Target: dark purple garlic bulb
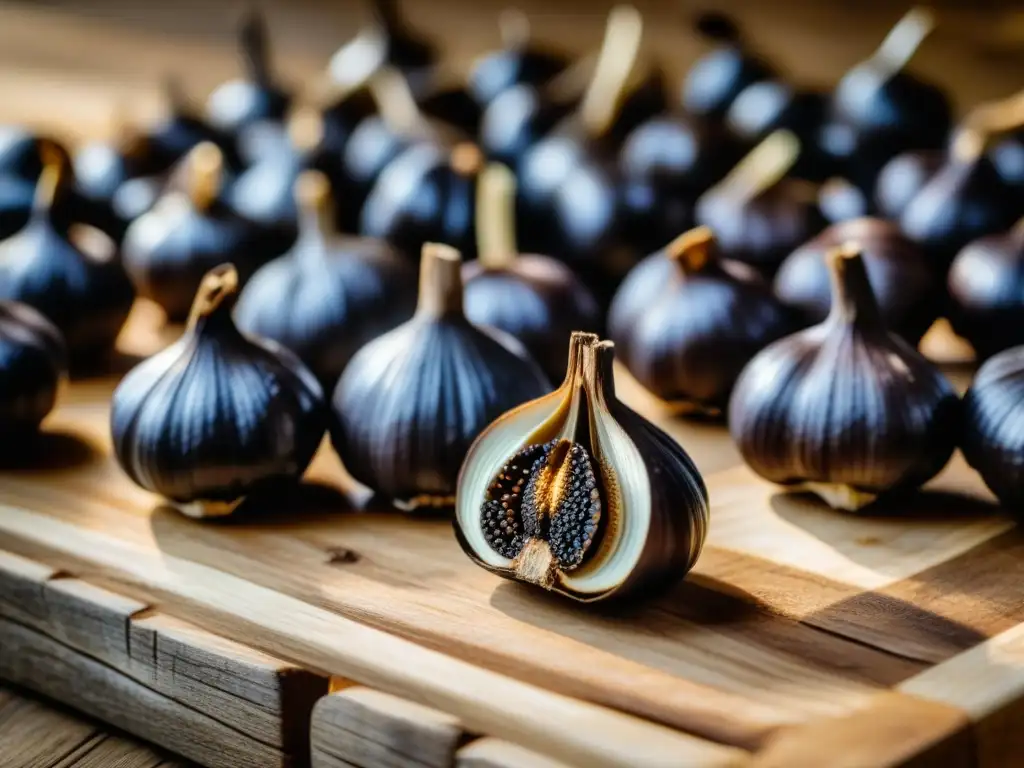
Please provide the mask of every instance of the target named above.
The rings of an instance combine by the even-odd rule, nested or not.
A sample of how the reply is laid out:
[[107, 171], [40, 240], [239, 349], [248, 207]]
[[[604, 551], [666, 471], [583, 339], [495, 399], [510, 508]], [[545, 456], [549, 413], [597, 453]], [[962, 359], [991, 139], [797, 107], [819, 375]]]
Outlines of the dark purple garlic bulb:
[[449, 150], [432, 143], [419, 143], [411, 146], [387, 166], [372, 189], [361, 212], [360, 230], [363, 235], [387, 240], [407, 254], [416, 253], [427, 242], [442, 242], [469, 253], [475, 253], [475, 206], [477, 178], [483, 166], [483, 158], [478, 148], [471, 143], [462, 143]]
[[499, 329], [518, 339], [553, 382], [564, 378], [570, 335], [575, 330], [594, 330], [601, 326], [600, 308], [590, 291], [567, 266], [547, 256], [532, 254], [519, 254], [516, 247], [514, 217], [515, 180], [510, 170], [496, 163], [488, 167], [481, 176], [477, 213], [478, 259], [463, 265], [465, 315], [472, 323]]
[[246, 284], [235, 309], [235, 319], [241, 331], [276, 341], [299, 356], [321, 382], [327, 392], [332, 389], [352, 355], [365, 344], [412, 317], [415, 306], [416, 278], [412, 265], [384, 241], [339, 235], [334, 224], [329, 185], [324, 175], [308, 170], [298, 180], [296, 193], [301, 211], [299, 239], [288, 253], [262, 266]]
[[806, 182], [785, 177], [799, 155], [799, 143], [791, 131], [779, 130], [772, 134], [747, 155], [722, 181], [699, 198], [696, 207], [696, 222], [712, 228], [722, 257], [747, 263], [770, 276], [786, 256], [824, 227], [825, 220], [817, 206], [816, 191]]
[[363, 84], [383, 67], [390, 66], [399, 70], [408, 78], [416, 91], [428, 85], [438, 57], [436, 46], [411, 29], [399, 10], [397, 0], [370, 0], [372, 15], [370, 23], [334, 54], [330, 61], [329, 72], [332, 78], [344, 88]]
[[28, 222], [31, 212], [35, 189], [34, 183], [14, 176], [0, 176], [0, 239], [6, 238], [18, 231]]
[[472, 66], [468, 79], [469, 91], [480, 106], [485, 107], [507, 89], [519, 84], [542, 85], [566, 69], [569, 64], [569, 58], [561, 52], [539, 45], [532, 39], [529, 18], [522, 12], [516, 9], [505, 9], [500, 15], [500, 29], [503, 46], [501, 50], [488, 53], [477, 59]]
[[970, 342], [981, 359], [985, 359], [1003, 350], [1024, 344], [1024, 239], [1024, 217], [1007, 232], [983, 237], [967, 245], [953, 260], [948, 276], [949, 317], [955, 331]]
[[933, 149], [909, 151], [896, 156], [885, 165], [879, 174], [874, 194], [875, 202], [880, 214], [889, 219], [898, 220], [908, 205], [942, 167], [946, 160], [945, 152]]
[[464, 314], [460, 256], [453, 248], [430, 243], [423, 248], [418, 306], [413, 319], [363, 347], [351, 360], [334, 390], [332, 441], [346, 469], [358, 481], [403, 509], [449, 507], [453, 505], [459, 468], [472, 442], [489, 423], [506, 411], [547, 392], [551, 386], [521, 344], [505, 333], [469, 323]]
[[769, 285], [746, 264], [717, 259], [711, 231], [703, 226], [678, 237], [664, 250], [675, 271], [629, 323], [610, 323], [610, 332], [623, 362], [638, 381], [660, 399], [683, 408], [714, 414], [722, 413], [737, 376], [749, 360], [766, 345], [796, 329], [793, 315], [772, 295]]
[[169, 322], [181, 322], [187, 317], [193, 297], [204, 275], [211, 269], [230, 260], [237, 264], [239, 279], [243, 283], [261, 265], [276, 255], [277, 244], [264, 239], [262, 230], [241, 217], [227, 205], [222, 196], [223, 159], [218, 149], [212, 144], [205, 143], [196, 147], [189, 155], [186, 169], [186, 190], [169, 189], [151, 210], [132, 223], [125, 236], [122, 255], [124, 264], [139, 294], [162, 306]]
[[1024, 430], [1021, 426], [1024, 415], [1024, 347], [1017, 346], [1002, 351], [985, 362], [979, 369], [963, 400], [965, 422], [960, 446], [969, 465], [979, 473], [986, 485], [1006, 508], [1018, 517], [1024, 507]]
[[54, 217], [62, 196], [68, 193], [65, 164], [47, 166], [38, 182], [34, 205], [28, 221], [18, 232], [0, 243], [0, 300], [12, 300], [30, 305], [47, 317], [64, 336], [72, 366], [79, 370], [90, 368], [100, 362], [113, 350], [116, 339], [126, 320], [134, 299], [132, 286], [121, 264], [116, 260], [113, 244], [106, 240], [103, 252], [71, 236], [67, 228]]
[[917, 7], [907, 12], [891, 30], [875, 52], [844, 75], [833, 93], [829, 117], [820, 134], [821, 149], [831, 161], [835, 170], [867, 191], [874, 189], [878, 172], [894, 156], [912, 149], [937, 149], [944, 146], [952, 122], [952, 108], [948, 97], [943, 89], [906, 71], [905, 67], [935, 26], [935, 16], [925, 8]]
[[796, 250], [782, 263], [774, 279], [775, 294], [786, 304], [799, 311], [807, 325], [823, 322], [831, 311], [832, 290], [828, 257], [838, 247], [851, 243], [859, 247], [882, 320], [887, 328], [915, 346], [941, 313], [943, 301], [941, 283], [925, 254], [891, 222], [875, 218], [859, 218], [833, 225]]
[[949, 460], [960, 434], [961, 408], [956, 391], [939, 370], [899, 336], [888, 331], [877, 306], [858, 245], [837, 248], [828, 255], [833, 282], [832, 310], [825, 322], [775, 342], [753, 358], [738, 379], [729, 403], [729, 430], [743, 458], [754, 472], [773, 483], [818, 494], [836, 509], [855, 510], [886, 494], [915, 490], [937, 474]]
[[688, 113], [717, 119], [724, 118], [731, 105], [744, 89], [754, 83], [775, 78], [776, 71], [765, 59], [753, 52], [734, 21], [725, 15], [714, 13], [705, 13], [696, 20], [697, 32], [716, 46], [695, 62], [685, 77], [682, 93], [682, 106]]
[[323, 391], [312, 373], [290, 352], [271, 341], [244, 335], [232, 323], [231, 311], [238, 287], [238, 274], [229, 263], [210, 271], [202, 280], [183, 337], [132, 369], [116, 388], [111, 401], [111, 431], [114, 454], [123, 471], [138, 485], [169, 500], [188, 516], [204, 518], [231, 515], [245, 498], [298, 482], [311, 461], [326, 431], [328, 416]]
[[67, 354], [63, 338], [57, 328], [40, 313], [27, 305], [10, 301], [0, 301], [0, 433], [4, 438], [0, 447], [0, 457], [25, 449], [24, 440], [36, 432], [44, 418], [53, 410], [61, 387], [67, 375]]
[[238, 25], [238, 43], [244, 64], [245, 78], [225, 82], [212, 92], [207, 103], [207, 117], [212, 125], [230, 135], [236, 135], [259, 121], [281, 121], [285, 116], [291, 102], [291, 95], [288, 90], [276, 82], [272, 69], [266, 20], [262, 13], [255, 7], [251, 7], [242, 15]]
[[848, 180], [838, 177], [832, 177], [825, 181], [818, 190], [818, 206], [822, 214], [829, 222], [834, 224], [870, 215], [873, 210], [873, 205], [870, 199], [863, 191]]

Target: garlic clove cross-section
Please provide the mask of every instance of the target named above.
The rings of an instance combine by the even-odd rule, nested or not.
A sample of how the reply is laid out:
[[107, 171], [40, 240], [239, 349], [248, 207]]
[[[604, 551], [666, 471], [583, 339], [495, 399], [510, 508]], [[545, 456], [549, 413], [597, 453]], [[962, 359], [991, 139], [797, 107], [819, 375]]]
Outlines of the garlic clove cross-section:
[[470, 449], [461, 470], [457, 489], [455, 530], [460, 543], [469, 556], [481, 566], [504, 577], [530, 583], [580, 601], [618, 599], [656, 591], [682, 578], [697, 560], [707, 532], [709, 513], [707, 489], [693, 462], [674, 440], [616, 399], [613, 376], [613, 345], [592, 334], [577, 332], [572, 335], [566, 379], [558, 390], [506, 413], [485, 430]]

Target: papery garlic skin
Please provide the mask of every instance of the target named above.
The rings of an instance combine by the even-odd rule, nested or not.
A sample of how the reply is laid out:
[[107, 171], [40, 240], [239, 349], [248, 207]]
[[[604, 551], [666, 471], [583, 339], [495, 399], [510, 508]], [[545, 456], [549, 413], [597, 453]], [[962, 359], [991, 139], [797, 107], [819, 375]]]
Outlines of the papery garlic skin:
[[759, 475], [780, 485], [805, 485], [841, 508], [859, 508], [885, 492], [917, 488], [938, 473], [949, 460], [959, 435], [961, 402], [951, 384], [934, 366], [899, 337], [884, 330], [858, 250], [853, 248], [852, 255], [841, 250], [832, 254], [834, 293], [833, 310], [825, 322], [774, 343], [757, 355], [740, 375], [729, 404], [729, 430], [746, 463]]

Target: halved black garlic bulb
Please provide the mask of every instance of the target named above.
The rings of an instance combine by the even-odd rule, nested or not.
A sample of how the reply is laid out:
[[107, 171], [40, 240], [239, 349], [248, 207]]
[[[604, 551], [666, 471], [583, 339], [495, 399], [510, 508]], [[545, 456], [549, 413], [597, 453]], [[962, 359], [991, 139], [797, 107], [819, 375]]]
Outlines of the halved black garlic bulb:
[[235, 320], [242, 331], [274, 340], [296, 353], [321, 381], [326, 391], [330, 391], [353, 354], [364, 344], [412, 317], [415, 306], [415, 271], [411, 263], [382, 240], [341, 236], [335, 228], [328, 180], [317, 171], [306, 171], [298, 180], [296, 193], [301, 211], [299, 239], [291, 251], [261, 267], [246, 284], [235, 309]]
[[967, 463], [979, 473], [987, 486], [1005, 506], [1018, 515], [1024, 507], [1024, 429], [1020, 428], [1024, 415], [1024, 347], [1018, 346], [1003, 351], [986, 361], [978, 370], [971, 386], [964, 397], [964, 427], [961, 448]]
[[939, 315], [942, 307], [941, 283], [926, 255], [891, 222], [874, 218], [859, 218], [833, 225], [793, 252], [782, 264], [774, 279], [775, 293], [783, 302], [799, 311], [808, 325], [824, 321], [829, 314], [832, 294], [828, 254], [837, 247], [851, 241], [861, 248], [864, 263], [884, 325], [915, 347]]
[[294, 355], [274, 342], [241, 334], [230, 317], [238, 286], [238, 272], [226, 263], [210, 271], [202, 280], [183, 337], [130, 371], [115, 390], [111, 403], [111, 431], [115, 457], [126, 474], [139, 486], [169, 499], [184, 513], [193, 517], [216, 517], [232, 513], [246, 496], [297, 482], [307, 468], [327, 429], [327, 410], [322, 389], [314, 376]]
[[825, 220], [817, 206], [816, 192], [807, 182], [785, 177], [800, 153], [799, 143], [794, 134], [783, 129], [773, 133], [753, 150], [719, 183], [697, 199], [696, 222], [712, 229], [723, 257], [747, 263], [770, 275], [788, 254], [823, 228]]
[[455, 527], [460, 545], [477, 564], [503, 577], [530, 583], [580, 601], [640, 598], [678, 581], [693, 567], [701, 551], [710, 519], [707, 489], [695, 465], [677, 442], [620, 402], [615, 396], [613, 373], [614, 346], [592, 334], [573, 333], [565, 383], [554, 392], [508, 412], [488, 427], [470, 449], [459, 475]]
[[0, 456], [25, 447], [19, 441], [37, 430], [42, 421], [54, 408], [60, 387], [67, 376], [67, 360], [64, 342], [59, 330], [41, 314], [27, 305], [10, 301], [0, 301], [0, 432], [3, 436], [0, 446]]
[[283, 120], [291, 101], [291, 95], [276, 82], [272, 70], [266, 19], [256, 7], [249, 7], [242, 16], [238, 25], [238, 43], [244, 64], [246, 79], [232, 80], [221, 85], [211, 93], [207, 105], [207, 115], [211, 124], [228, 133], [235, 134], [258, 122], [266, 120], [276, 121]]
[[126, 233], [123, 245], [123, 262], [139, 293], [160, 305], [170, 322], [180, 322], [187, 318], [192, 299], [205, 273], [222, 263], [235, 260], [242, 283], [263, 263], [278, 254], [269, 249], [259, 230], [228, 207], [222, 199], [222, 155], [213, 144], [202, 143], [189, 153], [186, 169], [186, 191], [169, 189], [151, 210], [133, 222]]
[[112, 351], [117, 337], [126, 320], [134, 299], [134, 290], [122, 266], [115, 257], [113, 244], [107, 241], [108, 249], [92, 248], [84, 240], [73, 242], [66, 228], [55, 220], [54, 212], [67, 190], [65, 174], [69, 166], [62, 164], [47, 166], [37, 184], [35, 201], [28, 223], [14, 235], [0, 242], [0, 300], [14, 300], [30, 305], [45, 315], [63, 333], [72, 366], [81, 369], [93, 366]]
[[985, 359], [1003, 350], [1024, 344], [1024, 294], [1021, 289], [1024, 284], [1024, 217], [1008, 232], [982, 237], [967, 246], [955, 257], [948, 274], [949, 318], [955, 331], [969, 341], [980, 358]]
[[772, 342], [797, 329], [793, 315], [773, 296], [769, 285], [751, 268], [741, 263], [718, 259], [711, 231], [703, 226], [677, 237], [666, 249], [667, 257], [674, 262], [676, 272], [663, 282], [659, 291], [630, 322], [610, 325], [610, 333], [627, 368], [641, 384], [662, 400], [692, 410], [718, 414], [724, 409], [737, 376], [753, 355]]
[[355, 479], [403, 509], [452, 506], [458, 470], [469, 446], [482, 430], [500, 414], [549, 390], [549, 383], [521, 345], [508, 334], [471, 324], [464, 315], [460, 256], [457, 250], [437, 243], [423, 246], [417, 312], [411, 320], [363, 347], [348, 364], [333, 394], [335, 421], [331, 439], [346, 469]]
[[961, 414], [959, 396], [940, 371], [900, 337], [887, 331], [874, 297], [859, 246], [850, 244], [833, 250], [828, 256], [833, 282], [832, 310], [825, 322], [776, 342], [754, 357], [738, 379], [729, 404], [729, 430], [744, 459], [754, 472], [774, 483], [816, 493], [835, 508], [855, 511], [885, 493], [916, 489], [937, 474], [949, 460], [958, 439]]
[[564, 377], [570, 334], [575, 329], [594, 330], [601, 326], [600, 311], [596, 299], [578, 277], [564, 264], [547, 256], [518, 253], [515, 236], [515, 178], [506, 166], [494, 164], [487, 167], [481, 176], [478, 195], [477, 213], [478, 259], [463, 266], [465, 314], [471, 322], [499, 329], [517, 338], [540, 365], [551, 382]]

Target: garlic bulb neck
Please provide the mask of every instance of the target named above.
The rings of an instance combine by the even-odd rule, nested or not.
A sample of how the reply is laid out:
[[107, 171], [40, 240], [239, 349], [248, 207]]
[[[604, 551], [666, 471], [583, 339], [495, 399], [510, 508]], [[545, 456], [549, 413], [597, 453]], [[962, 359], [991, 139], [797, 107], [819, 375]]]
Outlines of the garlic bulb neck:
[[1021, 91], [1010, 97], [978, 106], [967, 115], [962, 125], [955, 133], [951, 149], [951, 155], [956, 162], [971, 163], [980, 159], [991, 146], [1008, 133], [1012, 132], [1024, 126], [1024, 91]]
[[861, 247], [854, 243], [847, 243], [831, 251], [827, 257], [830, 270], [833, 296], [830, 318], [834, 322], [867, 328], [884, 329], [874, 292], [869, 281], [863, 260]]
[[676, 263], [683, 273], [688, 275], [695, 274], [703, 270], [713, 262], [714, 258], [712, 251], [714, 239], [711, 229], [705, 225], [681, 234], [666, 247], [667, 256]]
[[871, 61], [886, 77], [890, 77], [904, 68], [917, 51], [922, 43], [934, 29], [936, 21], [933, 13], [925, 7], [916, 7], [909, 10], [890, 31], [880, 46], [872, 56]]
[[296, 252], [304, 259], [318, 260], [323, 258], [329, 241], [339, 235], [335, 221], [329, 182], [324, 175], [316, 171], [305, 171], [296, 182], [296, 199], [301, 211], [300, 232], [304, 247], [297, 248]]
[[741, 205], [753, 199], [782, 180], [794, 165], [800, 154], [800, 142], [797, 136], [789, 130], [780, 129], [773, 132], [745, 156], [714, 189], [718, 193], [733, 201], [737, 205]]
[[192, 306], [187, 326], [190, 331], [195, 331], [214, 318], [222, 316], [229, 317], [231, 307], [239, 289], [239, 278], [237, 270], [233, 264], [224, 264], [210, 271], [203, 277]]
[[34, 217], [40, 220], [49, 220], [53, 206], [59, 192], [65, 172], [62, 164], [54, 163], [45, 166], [36, 186], [32, 209]]
[[602, 137], [611, 126], [623, 95], [628, 79], [636, 63], [643, 31], [642, 17], [637, 9], [629, 5], [622, 5], [614, 7], [609, 15], [601, 51], [591, 80], [583, 99], [579, 112], [581, 122], [587, 135], [594, 138]]
[[516, 180], [511, 170], [503, 165], [494, 163], [487, 166], [481, 174], [477, 192], [477, 238], [478, 258], [487, 269], [500, 270], [509, 268], [518, 255], [515, 232], [515, 200]]
[[373, 75], [369, 81], [370, 92], [387, 127], [396, 134], [406, 136], [415, 134], [423, 127], [425, 120], [416, 102], [405, 76], [395, 68], [385, 67]]
[[322, 142], [324, 135], [324, 121], [321, 113], [313, 108], [305, 107], [296, 111], [288, 121], [287, 130], [289, 141], [299, 152], [315, 150]]
[[240, 47], [243, 55], [245, 66], [252, 80], [258, 84], [265, 85], [270, 82], [269, 49], [265, 20], [256, 8], [252, 7], [247, 10], [240, 21], [238, 34]]
[[208, 211], [213, 205], [219, 196], [223, 180], [223, 156], [217, 146], [210, 142], [203, 142], [193, 149], [189, 158], [188, 177], [188, 193], [194, 207], [200, 211]]
[[461, 274], [461, 255], [458, 250], [446, 245], [434, 243], [428, 243], [423, 246], [420, 268], [419, 294], [416, 314], [421, 317], [440, 318], [449, 315], [463, 315], [463, 286]]

